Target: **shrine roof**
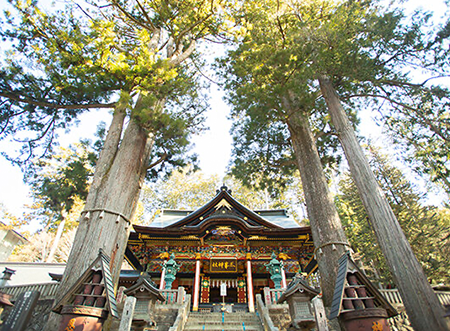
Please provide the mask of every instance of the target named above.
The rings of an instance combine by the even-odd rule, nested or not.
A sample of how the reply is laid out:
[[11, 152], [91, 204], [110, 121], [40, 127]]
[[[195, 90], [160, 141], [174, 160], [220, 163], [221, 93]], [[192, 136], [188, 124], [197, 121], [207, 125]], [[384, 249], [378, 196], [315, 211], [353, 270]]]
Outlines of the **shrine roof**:
[[[299, 226], [292, 217], [290, 217], [285, 209], [279, 209], [275, 210], [255, 210], [254, 212], [262, 218], [271, 223], [280, 227], [285, 228], [298, 228]], [[163, 209], [160, 214], [156, 216], [154, 221], [149, 225], [152, 227], [158, 227], [163, 228], [171, 225], [181, 220], [194, 212], [193, 210], [181, 210]]]
[[297, 224], [293, 219], [289, 217], [286, 211], [282, 209], [272, 210], [261, 210], [253, 211], [248, 208], [232, 197], [231, 192], [226, 186], [222, 186], [216, 193], [216, 195], [206, 204], [194, 211], [190, 210], [163, 210], [155, 219], [155, 221], [148, 226], [133, 225], [134, 231], [130, 234], [130, 238], [134, 239], [139, 238], [140, 234], [152, 235], [157, 237], [166, 236], [173, 238], [181, 236], [197, 236], [196, 238], [202, 238], [212, 230], [218, 227], [228, 226], [238, 230], [244, 237], [257, 236], [268, 236], [271, 238], [283, 237], [290, 238], [310, 233], [310, 228]]

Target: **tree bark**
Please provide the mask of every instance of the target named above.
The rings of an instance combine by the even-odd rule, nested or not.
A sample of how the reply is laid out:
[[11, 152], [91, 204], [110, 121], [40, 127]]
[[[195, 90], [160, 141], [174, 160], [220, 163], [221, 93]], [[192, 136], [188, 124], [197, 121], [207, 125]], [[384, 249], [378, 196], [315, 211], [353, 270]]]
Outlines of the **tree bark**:
[[325, 77], [320, 77], [319, 81], [322, 92], [328, 107], [331, 119], [342, 145], [360, 196], [367, 212], [379, 244], [388, 264], [403, 300], [409, 318], [414, 329], [418, 331], [449, 330], [449, 326], [444, 317], [444, 311], [436, 295], [428, 283], [427, 279], [408, 242], [386, 198], [378, 184], [354, 132], [337, 94], [330, 80]]
[[344, 252], [348, 250], [348, 242], [339, 217], [333, 200], [330, 193], [312, 132], [310, 128], [309, 119], [298, 111], [290, 116], [287, 121], [288, 126], [291, 136], [292, 144], [298, 165], [304, 191], [308, 217], [310, 221], [311, 229], [315, 248], [316, 258], [321, 278], [321, 288], [323, 295], [325, 305], [330, 308], [333, 296], [338, 264], [338, 260]]
[[[62, 297], [98, 255], [100, 248], [111, 258], [110, 268], [114, 284], [117, 284], [131, 226], [129, 222], [135, 211], [141, 186], [146, 174], [147, 165], [154, 140], [153, 135], [148, 133], [133, 118], [129, 122], [119, 148], [118, 145], [121, 134], [125, 111], [121, 111], [114, 116], [103, 150], [97, 165], [93, 183], [87, 198], [85, 209], [82, 213], [74, 242], [61, 283], [58, 289], [57, 300]], [[46, 330], [58, 330], [59, 318], [54, 315], [46, 325]]]

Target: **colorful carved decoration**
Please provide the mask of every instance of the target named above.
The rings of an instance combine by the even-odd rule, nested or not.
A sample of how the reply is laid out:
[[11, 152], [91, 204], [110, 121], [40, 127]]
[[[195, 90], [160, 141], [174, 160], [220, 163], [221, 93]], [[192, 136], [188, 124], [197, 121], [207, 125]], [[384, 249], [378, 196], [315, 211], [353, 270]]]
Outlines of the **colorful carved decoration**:
[[[247, 247], [241, 242], [237, 243], [217, 240], [215, 243], [207, 240], [208, 236], [202, 246], [197, 245], [189, 246], [178, 245], [162, 246], [147, 246], [143, 244], [129, 245], [130, 249], [139, 261], [141, 265], [146, 265], [156, 260], [164, 260], [168, 259], [168, 255], [167, 250], [177, 252], [177, 259], [195, 259], [196, 254], [201, 254], [205, 258], [211, 258], [218, 254], [225, 254], [233, 256], [239, 259], [245, 259], [247, 253], [251, 253], [254, 259], [263, 259], [270, 258], [271, 253], [275, 250], [284, 261], [299, 261], [305, 267], [309, 260], [313, 255], [313, 246], [289, 247], [291, 246], [279, 246], [275, 247], [269, 243], [264, 246], [251, 246]], [[158, 262], [158, 266], [162, 266], [162, 262]]]
[[210, 293], [210, 277], [206, 276], [204, 276], [202, 277], [201, 286], [201, 292], [200, 303], [209, 303]]
[[245, 303], [247, 302], [246, 285], [246, 281], [245, 277], [238, 277], [237, 280], [237, 295], [238, 303]]

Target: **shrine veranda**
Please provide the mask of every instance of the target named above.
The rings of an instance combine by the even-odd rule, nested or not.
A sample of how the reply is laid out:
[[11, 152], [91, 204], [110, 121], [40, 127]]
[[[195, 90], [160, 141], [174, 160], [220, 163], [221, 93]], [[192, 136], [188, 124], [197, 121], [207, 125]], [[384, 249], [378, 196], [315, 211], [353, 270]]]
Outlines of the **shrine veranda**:
[[175, 289], [182, 285], [188, 294], [192, 295], [193, 300], [192, 305], [194, 311], [203, 305], [221, 303], [224, 298], [220, 296], [220, 284], [227, 284], [227, 294], [225, 299], [227, 303], [247, 305], [249, 310], [253, 310], [255, 295], [262, 292], [265, 287], [273, 288], [274, 284], [266, 267], [273, 252], [282, 264], [283, 288], [297, 272], [304, 272], [307, 266], [313, 259], [314, 248], [309, 227], [301, 227], [282, 210], [251, 211], [234, 199], [226, 187], [222, 187], [211, 201], [195, 211], [165, 211], [149, 226], [134, 226], [134, 231], [130, 235], [126, 252], [126, 259], [136, 270], [147, 271], [155, 282], [163, 289], [161, 282], [164, 278], [163, 269], [164, 264], [172, 253], [179, 267], [176, 277], [170, 288]]

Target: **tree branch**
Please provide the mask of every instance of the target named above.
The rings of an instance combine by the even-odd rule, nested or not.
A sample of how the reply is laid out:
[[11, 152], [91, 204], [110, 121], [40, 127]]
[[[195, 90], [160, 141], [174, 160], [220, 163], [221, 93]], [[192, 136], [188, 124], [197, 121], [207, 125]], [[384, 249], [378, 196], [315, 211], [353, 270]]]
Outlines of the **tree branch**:
[[22, 97], [16, 95], [12, 93], [4, 92], [0, 92], [0, 97], [3, 97], [13, 101], [30, 104], [31, 105], [50, 108], [55, 109], [78, 109], [83, 108], [81, 109], [104, 108], [113, 108], [117, 103], [100, 104], [70, 105], [60, 105], [53, 103], [35, 100], [30, 98]]
[[117, 1], [116, 0], [112, 0], [112, 4], [130, 20], [135, 23], [141, 27], [145, 29], [149, 29], [149, 30], [153, 31], [154, 28], [145, 24], [138, 20], [129, 13], [126, 9], [119, 5]]
[[152, 168], [166, 160], [168, 155], [167, 153], [164, 153], [158, 160], [149, 165], [146, 169], [148, 170]]
[[364, 97], [379, 98], [384, 99], [395, 105], [411, 111], [420, 116], [425, 123], [428, 124], [428, 128], [443, 139], [447, 141], [449, 140], [449, 138], [445, 136], [439, 128], [434, 125], [431, 121], [421, 114], [420, 109], [411, 106], [395, 100], [387, 96], [372, 94], [356, 94], [358, 95], [353, 95], [346, 97], [348, 98], [359, 97]]
[[181, 53], [181, 54], [170, 60], [170, 64], [173, 66], [176, 66], [180, 64], [188, 58], [193, 52], [195, 50], [196, 42], [195, 40], [192, 40], [190, 44], [186, 50]]
[[143, 15], [144, 15], [147, 20], [147, 21], [150, 25], [152, 27], [153, 31], [157, 30], [156, 28], [151, 21], [151, 20], [147, 12], [140, 2], [137, 0], [136, 1], [136, 2]]

